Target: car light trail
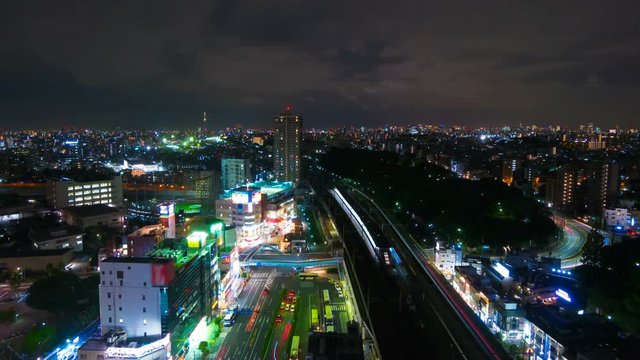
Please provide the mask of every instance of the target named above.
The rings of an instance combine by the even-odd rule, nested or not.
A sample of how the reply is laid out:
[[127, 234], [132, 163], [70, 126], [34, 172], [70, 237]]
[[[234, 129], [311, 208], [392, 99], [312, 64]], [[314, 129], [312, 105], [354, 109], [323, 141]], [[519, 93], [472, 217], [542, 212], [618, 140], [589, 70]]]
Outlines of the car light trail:
[[436, 286], [438, 290], [474, 337], [482, 346], [486, 353], [495, 359], [502, 359], [488, 341], [477, 326], [475, 321], [469, 317], [464, 308], [460, 306], [457, 300], [457, 293], [454, 297], [439, 277], [430, 266], [426, 258], [422, 252], [415, 249], [415, 242], [411, 246], [411, 242], [407, 241], [395, 225], [372, 199], [357, 189], [354, 189], [372, 203], [378, 211], [391, 226], [400, 239], [409, 250], [409, 252], [414, 258], [421, 268]]

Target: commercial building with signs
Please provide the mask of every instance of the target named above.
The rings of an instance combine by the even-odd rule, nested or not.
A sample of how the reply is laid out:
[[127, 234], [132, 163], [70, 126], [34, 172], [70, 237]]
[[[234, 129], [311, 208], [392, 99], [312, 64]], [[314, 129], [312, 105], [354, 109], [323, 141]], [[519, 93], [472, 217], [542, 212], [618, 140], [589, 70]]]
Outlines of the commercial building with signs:
[[232, 223], [237, 226], [237, 235], [242, 238], [248, 240], [256, 240], [261, 234], [261, 226], [264, 216], [263, 208], [262, 204], [263, 200], [263, 196], [259, 188], [247, 187], [244, 187], [233, 190], [232, 197], [233, 210], [231, 214]]
[[[171, 354], [176, 355], [183, 351], [189, 336], [204, 319], [212, 317], [218, 303], [220, 275], [218, 250], [220, 245], [224, 243], [224, 224], [220, 220], [208, 218], [194, 220], [188, 227], [188, 235], [186, 239], [167, 239], [157, 244], [145, 257], [110, 257], [100, 261], [100, 283], [99, 290], [101, 333], [106, 337], [115, 332], [124, 331], [129, 342], [152, 339], [156, 342], [170, 339], [165, 349], [170, 349]], [[117, 352], [108, 347], [106, 351]]]
[[275, 182], [263, 181], [250, 184], [226, 192], [216, 200], [216, 216], [221, 219], [228, 225], [235, 225], [238, 238], [245, 240], [255, 240], [260, 236], [264, 222], [275, 226], [279, 223], [290, 220], [293, 214], [294, 204], [293, 184], [289, 182]]
[[123, 196], [122, 177], [118, 175], [109, 178], [89, 179], [85, 180], [64, 178], [53, 180], [48, 180], [46, 188], [46, 195], [49, 206], [57, 209], [74, 206], [78, 206], [104, 204], [114, 206], [122, 206], [123, 200]]
[[160, 224], [164, 227], [165, 231], [165, 237], [170, 238], [176, 238], [176, 226], [175, 207], [175, 203], [171, 202], [165, 202], [158, 205], [158, 211], [160, 215]]

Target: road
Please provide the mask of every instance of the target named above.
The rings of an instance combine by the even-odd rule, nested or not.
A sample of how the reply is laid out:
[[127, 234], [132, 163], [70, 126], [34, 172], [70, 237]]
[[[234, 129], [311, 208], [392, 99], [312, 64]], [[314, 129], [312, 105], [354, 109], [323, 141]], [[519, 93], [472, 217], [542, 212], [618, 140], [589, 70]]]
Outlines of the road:
[[[421, 325], [431, 329], [425, 336], [434, 337], [434, 331], [440, 335], [438, 341], [440, 347], [426, 347], [422, 349], [424, 356], [428, 355], [441, 357], [443, 352], [448, 350], [450, 358], [454, 357], [468, 359], [484, 359], [488, 358], [499, 359], [507, 357], [503, 350], [486, 327], [480, 322], [440, 274], [428, 264], [426, 257], [415, 242], [404, 235], [402, 229], [398, 229], [394, 223], [374, 201], [363, 194], [356, 191], [351, 193], [351, 197], [359, 208], [359, 215], [364, 216], [368, 215], [380, 226], [389, 242], [394, 246], [403, 262], [407, 266], [408, 288], [406, 301], [410, 303], [413, 298], [415, 307], [414, 318], [419, 320]], [[443, 349], [441, 345], [446, 345], [449, 349]]]
[[548, 256], [561, 259], [563, 269], [576, 267], [580, 265], [580, 259], [583, 246], [591, 230], [591, 227], [585, 224], [570, 218], [567, 218], [560, 215], [554, 215], [554, 220], [558, 226], [563, 228], [562, 237], [558, 243], [547, 250], [540, 252], [540, 256]]
[[[275, 298], [284, 280], [288, 275], [280, 269], [272, 268], [261, 268], [252, 272], [252, 277], [245, 286], [237, 302], [240, 312], [235, 323], [229, 329], [224, 331], [214, 350], [216, 359], [260, 359], [266, 340], [266, 335], [273, 324], [273, 319], [279, 303]], [[270, 295], [261, 295], [264, 288], [270, 288]]]
[[[263, 356], [270, 358], [287, 359], [290, 351], [291, 338], [295, 335], [300, 336], [300, 358], [304, 358], [307, 351], [308, 338], [311, 327], [311, 308], [318, 310], [320, 325], [323, 332], [324, 304], [322, 300], [322, 290], [328, 290], [331, 298], [329, 305], [333, 312], [335, 332], [346, 332], [348, 322], [351, 318], [344, 299], [339, 297], [336, 286], [325, 278], [307, 281], [298, 280], [293, 269], [285, 267], [259, 267], [252, 270], [251, 277], [238, 299], [237, 304], [241, 310], [235, 323], [224, 330], [214, 347], [212, 357], [218, 360], [227, 359], [263, 359]], [[283, 288], [286, 296], [291, 289], [297, 294], [295, 302], [286, 301], [281, 295]], [[268, 294], [262, 295], [264, 287], [270, 289]], [[275, 319], [278, 315], [282, 316], [282, 321], [276, 323]], [[291, 311], [291, 303], [295, 304], [295, 310]]]

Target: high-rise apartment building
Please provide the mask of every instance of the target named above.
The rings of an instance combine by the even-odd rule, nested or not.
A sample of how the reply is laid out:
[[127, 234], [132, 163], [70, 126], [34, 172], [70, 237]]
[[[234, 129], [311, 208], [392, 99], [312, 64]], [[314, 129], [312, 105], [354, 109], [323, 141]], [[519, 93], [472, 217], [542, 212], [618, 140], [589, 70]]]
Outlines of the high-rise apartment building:
[[301, 155], [300, 155], [302, 131], [302, 117], [291, 113], [291, 107], [287, 106], [284, 113], [279, 115], [274, 118], [275, 125], [274, 144], [274, 170], [277, 181], [290, 181], [297, 185], [300, 180]]
[[593, 162], [588, 165], [585, 172], [586, 180], [586, 189], [584, 199], [585, 210], [587, 214], [598, 216], [603, 216], [605, 209], [616, 206], [617, 204], [618, 183], [619, 169], [619, 164], [614, 162], [602, 161], [598, 162]]
[[50, 206], [56, 209], [75, 206], [105, 204], [115, 206], [122, 206], [123, 200], [123, 194], [122, 177], [118, 175], [108, 178], [74, 179], [65, 178], [52, 180], [48, 180], [46, 191], [47, 201]]
[[243, 185], [251, 181], [251, 174], [250, 163], [248, 159], [228, 158], [221, 160], [222, 180], [222, 186], [224, 191], [227, 191]]
[[571, 212], [575, 210], [575, 200], [576, 194], [577, 174], [576, 169], [572, 166], [567, 165], [560, 168], [555, 175], [550, 177], [547, 181], [546, 188], [546, 201], [558, 209], [567, 212]]

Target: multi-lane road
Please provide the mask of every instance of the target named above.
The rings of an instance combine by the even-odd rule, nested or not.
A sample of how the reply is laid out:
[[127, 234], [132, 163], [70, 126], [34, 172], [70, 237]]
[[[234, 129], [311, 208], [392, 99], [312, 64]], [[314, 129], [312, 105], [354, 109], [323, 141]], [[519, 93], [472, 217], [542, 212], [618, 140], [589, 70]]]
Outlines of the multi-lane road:
[[[309, 334], [312, 327], [312, 309], [317, 310], [320, 330], [324, 332], [325, 305], [329, 306], [332, 312], [335, 332], [343, 333], [347, 332], [347, 324], [351, 317], [348, 313], [345, 299], [339, 296], [335, 284], [321, 277], [316, 280], [299, 281], [291, 267], [257, 267], [252, 272], [251, 278], [244, 288], [237, 301], [240, 312], [234, 324], [223, 331], [220, 338], [214, 345], [212, 355], [216, 360], [229, 359], [250, 360], [268, 358], [289, 359], [292, 336], [300, 336], [300, 359], [306, 354]], [[330, 293], [330, 303], [325, 303], [323, 297], [323, 289]], [[295, 291], [295, 297], [292, 301], [288, 296], [291, 290]], [[264, 288], [270, 289], [267, 294], [263, 293]], [[281, 317], [276, 321], [277, 316]]]
[[554, 215], [553, 218], [556, 223], [562, 230], [562, 236], [558, 242], [545, 251], [540, 252], [540, 256], [547, 256], [561, 259], [562, 263], [562, 268], [572, 268], [580, 265], [580, 258], [582, 253], [582, 249], [591, 229], [591, 227], [583, 223], [570, 218], [564, 217], [560, 215]]

